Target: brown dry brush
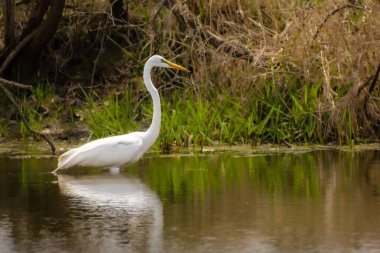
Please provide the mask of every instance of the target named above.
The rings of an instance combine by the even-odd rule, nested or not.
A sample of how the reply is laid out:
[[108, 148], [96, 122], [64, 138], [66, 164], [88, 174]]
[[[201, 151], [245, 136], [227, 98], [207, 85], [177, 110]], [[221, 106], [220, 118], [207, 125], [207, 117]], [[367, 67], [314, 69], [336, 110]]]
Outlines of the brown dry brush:
[[[379, 2], [367, 1], [362, 3], [351, 1], [347, 3], [341, 3], [328, 12], [312, 37], [321, 53], [320, 59], [324, 77], [324, 90], [322, 98], [327, 108], [328, 119], [326, 127], [326, 138], [330, 140], [336, 140], [345, 142], [357, 139], [378, 139], [379, 131], [379, 106], [377, 99], [379, 92], [377, 87], [380, 59], [379, 42], [380, 34], [377, 29], [380, 7]], [[335, 28], [328, 26], [330, 22], [337, 27]], [[344, 96], [341, 91], [346, 91]]]
[[[328, 0], [324, 1], [268, 0], [249, 1], [245, 0], [214, 0], [101, 1], [91, 1], [67, 2], [58, 30], [43, 56], [44, 62], [50, 63], [41, 66], [39, 72], [50, 76], [52, 82], [59, 84], [65, 95], [77, 96], [75, 85], [79, 83], [86, 87], [114, 87], [121, 90], [127, 85], [134, 85], [137, 91], [136, 97], [142, 94], [137, 88], [140, 82], [135, 76], [140, 76], [143, 63], [150, 55], [157, 53], [193, 68], [193, 75], [188, 78], [164, 78], [169, 82], [160, 88], [166, 91], [162, 93], [170, 98], [171, 87], [184, 86], [193, 89], [197, 96], [217, 96], [222, 100], [224, 94], [240, 97], [248, 108], [263, 91], [263, 87], [272, 82], [285, 93], [291, 88], [303, 93], [304, 85], [323, 83], [316, 106], [316, 114], [326, 131], [325, 140], [336, 140], [345, 130], [340, 123], [349, 111], [352, 132], [361, 136], [378, 136], [378, 99], [379, 91], [375, 83], [367, 80], [375, 74], [380, 58], [380, 2], [373, 0]], [[290, 87], [289, 76], [297, 77], [296, 87]], [[120, 12], [120, 2], [124, 2], [124, 9]]]
[[331, 139], [339, 139], [346, 138], [348, 136], [353, 139], [366, 137], [369, 138], [376, 136], [379, 132], [380, 114], [380, 109], [378, 104], [371, 95], [372, 91], [376, 88], [380, 71], [380, 62], [379, 64], [376, 73], [364, 82], [356, 85], [344, 96], [340, 98], [337, 104], [333, 109], [328, 124], [328, 133]]
[[377, 28], [380, 24], [380, 3], [376, 1], [324, 1], [323, 5], [317, 1], [311, 1], [303, 5], [293, 1], [229, 1], [176, 1], [171, 10], [174, 16], [187, 27], [192, 36], [190, 54], [195, 55], [205, 51], [208, 58], [201, 59], [210, 66], [205, 76], [214, 70], [217, 74], [216, 80], [208, 76], [212, 86], [221, 86], [234, 95], [240, 93], [243, 98], [253, 90], [259, 95], [263, 85], [273, 78], [277, 86], [287, 86], [287, 75], [296, 75], [300, 79], [298, 89], [302, 92], [302, 85], [306, 83], [316, 84], [323, 79], [323, 91], [320, 96], [317, 115], [325, 125], [325, 141], [336, 140], [349, 133], [350, 138], [378, 138], [379, 130], [379, 115], [378, 102], [375, 97], [379, 95], [379, 91], [376, 87], [377, 79], [376, 68], [380, 62], [380, 33]]

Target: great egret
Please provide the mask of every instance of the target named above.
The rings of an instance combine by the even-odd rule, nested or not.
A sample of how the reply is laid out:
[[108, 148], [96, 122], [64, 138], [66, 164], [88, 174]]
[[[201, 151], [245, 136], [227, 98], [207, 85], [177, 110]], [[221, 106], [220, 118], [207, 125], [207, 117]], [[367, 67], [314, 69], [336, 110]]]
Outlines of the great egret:
[[84, 166], [105, 168], [109, 168], [111, 172], [118, 172], [122, 168], [138, 160], [153, 144], [156, 140], [159, 134], [161, 121], [161, 106], [159, 94], [152, 82], [150, 72], [153, 67], [173, 68], [183, 71], [190, 71], [185, 68], [169, 61], [158, 55], [154, 55], [148, 59], [144, 67], [143, 77], [145, 85], [153, 100], [153, 116], [152, 123], [146, 132], [134, 132], [123, 135], [113, 136], [92, 141], [77, 148], [70, 149], [58, 158], [58, 167], [52, 173], [56, 173], [57, 171], [67, 169], [74, 166]]

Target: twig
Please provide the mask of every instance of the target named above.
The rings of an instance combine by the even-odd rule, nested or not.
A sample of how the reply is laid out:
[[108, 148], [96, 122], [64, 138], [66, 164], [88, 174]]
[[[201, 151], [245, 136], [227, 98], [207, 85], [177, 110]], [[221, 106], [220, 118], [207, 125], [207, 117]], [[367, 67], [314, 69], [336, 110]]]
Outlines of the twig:
[[374, 88], [378, 80], [378, 79], [380, 72], [380, 62], [377, 68], [376, 72], [373, 78], [370, 86], [368, 91], [365, 96], [364, 101], [364, 107], [367, 118], [369, 116], [368, 113], [368, 101], [370, 97], [370, 95]]
[[368, 99], [376, 84], [380, 73], [380, 62], [379, 64], [375, 74], [369, 77], [362, 83], [357, 86], [355, 94], [357, 95], [355, 96], [360, 96], [361, 92], [371, 83], [369, 90], [366, 93], [364, 100], [364, 106], [366, 106]]
[[312, 38], [313, 38], [313, 42], [315, 40], [318, 35], [319, 35], [320, 31], [330, 18], [337, 13], [342, 10], [348, 8], [354, 8], [359, 9], [366, 10], [364, 7], [355, 5], [353, 4], [348, 3], [348, 4], [343, 5], [339, 7], [338, 7], [326, 15], [326, 16], [323, 21], [318, 27], [315, 33]]
[[3, 75], [5, 70], [14, 59], [17, 55], [21, 49], [23, 49], [26, 45], [26, 44], [30, 42], [33, 38], [39, 31], [38, 27], [37, 29], [36, 29], [28, 35], [20, 42], [18, 44], [7, 57], [0, 66], [0, 75]]
[[16, 82], [5, 79], [0, 77], [0, 83], [2, 83], [6, 85], [12, 86], [23, 89], [27, 89], [32, 91], [33, 89], [34, 88], [30, 85], [21, 84]]
[[292, 148], [292, 145], [284, 139], [280, 139], [280, 141], [284, 143], [288, 148]]
[[368, 92], [370, 94], [373, 90], [377, 82], [380, 72], [380, 62], [377, 68], [376, 72], [372, 80], [372, 82]]
[[253, 54], [247, 48], [247, 46], [239, 42], [238, 42], [236, 46], [229, 42], [224, 40], [220, 35], [217, 35], [212, 32], [208, 30], [206, 30], [207, 35], [210, 35], [209, 40], [210, 44], [217, 48], [221, 48], [223, 45], [223, 49], [225, 53], [229, 53], [230, 54], [235, 58], [246, 58], [249, 62], [253, 62], [255, 58]]

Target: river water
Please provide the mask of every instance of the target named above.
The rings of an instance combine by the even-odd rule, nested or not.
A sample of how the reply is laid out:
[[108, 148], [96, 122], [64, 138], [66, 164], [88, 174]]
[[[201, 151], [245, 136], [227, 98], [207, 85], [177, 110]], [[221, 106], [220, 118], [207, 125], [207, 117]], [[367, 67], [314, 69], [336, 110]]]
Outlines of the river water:
[[50, 173], [56, 166], [57, 158], [0, 156], [0, 252], [222, 252], [380, 252], [380, 151], [347, 152], [330, 150], [290, 154], [257, 155], [244, 153], [211, 153], [191, 155], [148, 156], [116, 175], [94, 169], [77, 169], [68, 174], [55, 176]]

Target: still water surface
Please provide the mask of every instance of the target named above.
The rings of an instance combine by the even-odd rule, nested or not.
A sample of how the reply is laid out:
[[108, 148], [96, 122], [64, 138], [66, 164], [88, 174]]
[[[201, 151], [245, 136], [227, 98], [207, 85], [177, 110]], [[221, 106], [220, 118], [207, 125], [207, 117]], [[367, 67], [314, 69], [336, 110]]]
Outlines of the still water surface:
[[21, 158], [0, 156], [0, 252], [221, 252], [380, 252], [380, 151], [351, 152], [335, 151], [315, 151], [301, 154], [286, 154], [253, 156], [235, 153], [209, 154], [190, 156], [147, 157], [117, 175], [95, 170], [79, 170], [69, 175], [55, 176], [49, 173], [56, 167], [56, 158]]

